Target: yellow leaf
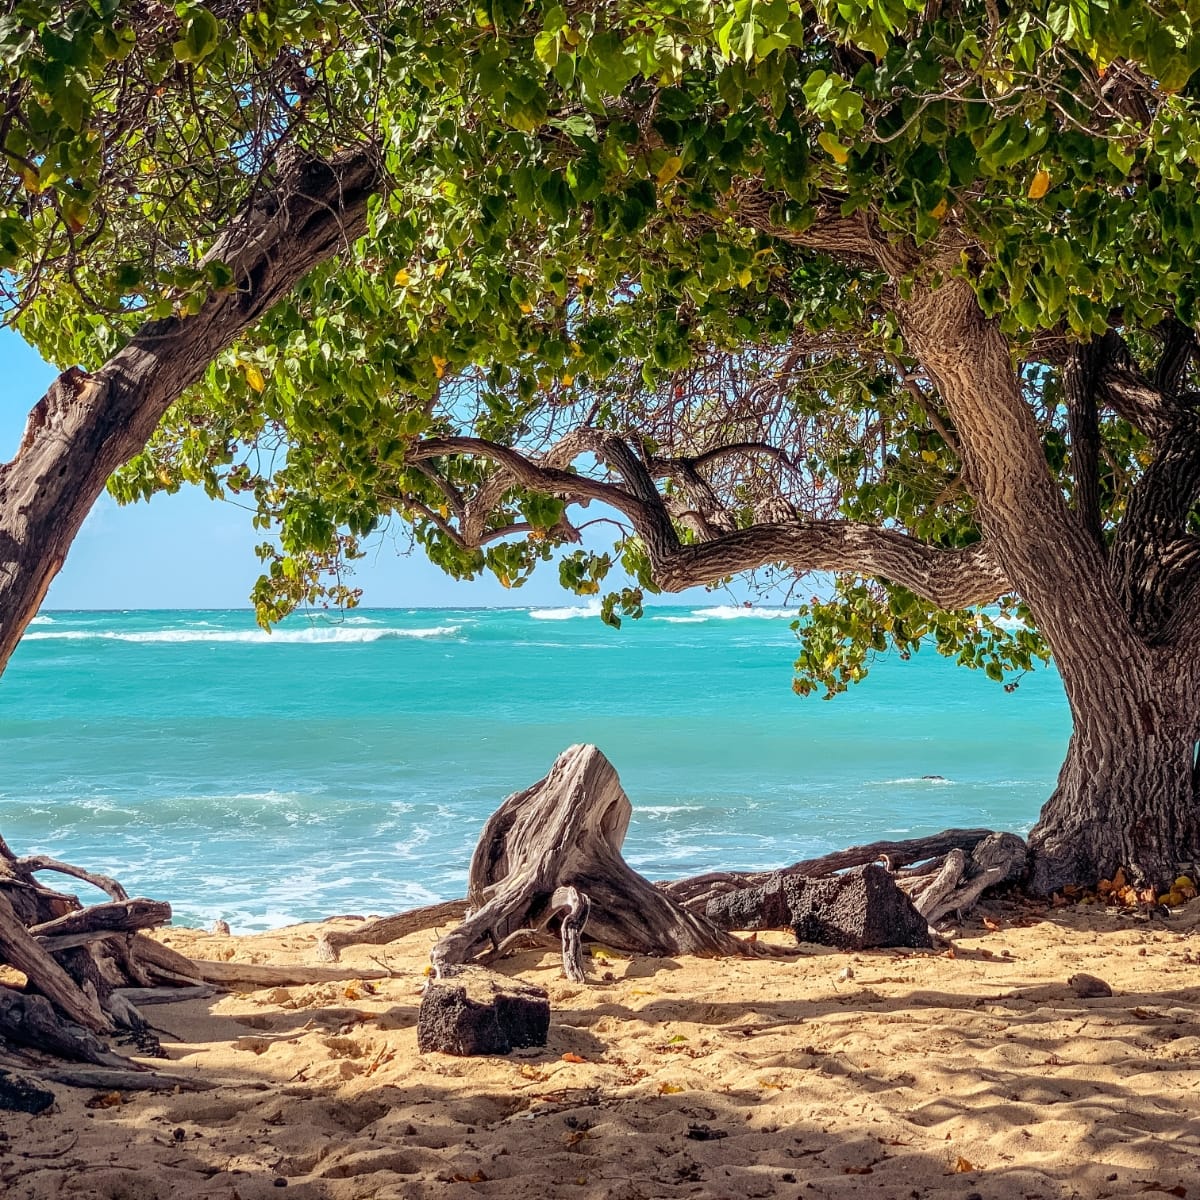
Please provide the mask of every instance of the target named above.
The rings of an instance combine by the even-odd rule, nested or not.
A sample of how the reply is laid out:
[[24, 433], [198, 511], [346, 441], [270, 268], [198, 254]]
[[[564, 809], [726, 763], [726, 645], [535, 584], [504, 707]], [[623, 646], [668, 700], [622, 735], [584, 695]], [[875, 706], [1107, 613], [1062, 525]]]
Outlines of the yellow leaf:
[[944, 196], [930, 212], [929, 215], [939, 221], [943, 219], [948, 210], [948, 204], [947, 200]]
[[253, 364], [243, 364], [243, 369], [248, 386], [256, 393], [263, 393], [265, 386], [265, 378], [260, 368]]
[[936, 452], [929, 450], [923, 450], [921, 453], [922, 460], [927, 463], [935, 463], [937, 460], [937, 456]]
[[528, 314], [533, 312], [533, 305], [526, 301], [524, 301], [519, 303], [518, 307], [523, 314]]
[[434, 366], [437, 379], [442, 379], [445, 373], [445, 369], [447, 365], [447, 359], [437, 355], [432, 355], [432, 361]]
[[738, 272], [737, 279], [740, 286], [744, 288], [748, 286], [753, 278], [750, 268], [743, 268]]
[[90, 208], [87, 204], [67, 197], [61, 204], [61, 209], [64, 220], [72, 233], [80, 233], [85, 226], [90, 216]]
[[677, 1094], [682, 1093], [685, 1089], [680, 1085], [664, 1082], [658, 1085], [658, 1094], [663, 1095]]
[[818, 135], [818, 142], [831, 156], [837, 163], [843, 165], [847, 162], [850, 151], [831, 134], [827, 132], [823, 132]]
[[1038, 200], [1045, 196], [1051, 185], [1051, 177], [1049, 172], [1040, 168], [1035, 174], [1028, 190], [1028, 199]]
[[572, 386], [574, 382], [574, 376], [570, 374], [564, 374], [561, 378], [561, 382], [562, 386], [568, 388]]
[[682, 158], [678, 156], [672, 156], [667, 158], [656, 174], [657, 181], [660, 185], [666, 183], [677, 175], [683, 164]]
[[37, 169], [33, 167], [22, 167], [20, 170], [20, 175], [23, 185], [28, 192], [34, 195], [40, 194], [43, 189], [39, 173]]
[[394, 283], [398, 286], [404, 287], [410, 283], [411, 277], [408, 271], [402, 268], [396, 274], [394, 278]]

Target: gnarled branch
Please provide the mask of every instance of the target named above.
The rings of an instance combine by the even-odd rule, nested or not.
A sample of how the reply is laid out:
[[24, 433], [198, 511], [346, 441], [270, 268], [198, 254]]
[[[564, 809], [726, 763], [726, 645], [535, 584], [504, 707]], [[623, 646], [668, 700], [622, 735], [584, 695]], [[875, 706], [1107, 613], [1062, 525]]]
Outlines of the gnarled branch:
[[574, 436], [575, 453], [594, 452], [622, 477], [623, 487], [536, 461], [513, 449], [477, 438], [455, 437], [428, 439], [409, 451], [413, 461], [450, 454], [474, 454], [488, 459], [502, 467], [509, 487], [516, 484], [553, 493], [569, 501], [594, 500], [609, 504], [627, 516], [647, 548], [656, 583], [666, 591], [677, 591], [778, 562], [799, 572], [828, 571], [881, 576], [944, 608], [959, 608], [992, 601], [1010, 587], [985, 542], [963, 549], [940, 550], [899, 531], [846, 521], [787, 521], [758, 524], [746, 529], [731, 530], [690, 546], [681, 543], [663, 499], [648, 468], [620, 438]]

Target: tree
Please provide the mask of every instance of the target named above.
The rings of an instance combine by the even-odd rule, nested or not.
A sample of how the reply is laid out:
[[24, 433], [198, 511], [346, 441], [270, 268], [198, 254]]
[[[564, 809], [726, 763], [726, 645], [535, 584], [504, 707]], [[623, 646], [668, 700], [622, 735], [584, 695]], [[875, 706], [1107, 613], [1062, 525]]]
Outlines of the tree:
[[[433, 6], [365, 22], [351, 5], [324, 5], [272, 59], [249, 42], [266, 4], [181, 8], [158, 51], [188, 110], [196, 82], [251, 64], [214, 109], [235, 130], [261, 94], [273, 113], [300, 111], [293, 142], [324, 181], [300, 194], [353, 209], [354, 250], [333, 261], [334, 242], [285, 271], [290, 245], [264, 254], [278, 283], [253, 305], [257, 277], [197, 200], [170, 195], [171, 235], [121, 201], [93, 246], [80, 245], [93, 214], [69, 209], [74, 176], [45, 174], [46, 150], [11, 149], [12, 195], [34, 213], [7, 218], [21, 330], [54, 357], [95, 367], [101, 393], [166, 333], [149, 325], [100, 366], [132, 330], [131, 306], [159, 312], [189, 347], [169, 384], [131, 391], [119, 445], [99, 456], [80, 438], [27, 448], [0, 480], [7, 537], [21, 551], [0, 590], [7, 655], [69, 542], [26, 520], [15, 480], [28, 468], [36, 513], [42, 481], [61, 468], [79, 518], [107, 472], [135, 451], [176, 395], [149, 444], [111, 484], [124, 500], [189, 481], [252, 499], [260, 525], [276, 531], [254, 599], [265, 622], [330, 588], [345, 600], [341, 569], [377, 524], [398, 517], [435, 562], [457, 576], [488, 569], [513, 586], [581, 534], [578, 507], [597, 501], [618, 528], [613, 554], [569, 551], [559, 567], [566, 586], [593, 594], [618, 557], [638, 584], [605, 598], [605, 615], [637, 614], [644, 590], [676, 590], [751, 569], [837, 572], [837, 594], [803, 609], [797, 689], [837, 691], [865, 676], [871, 654], [892, 646], [907, 655], [926, 641], [1001, 680], [1052, 652], [1076, 722], [1066, 764], [1032, 838], [1031, 885], [1040, 892], [1126, 868], [1154, 883], [1200, 853], [1196, 792], [1200, 442], [1196, 427], [1195, 163], [1200, 162], [1194, 5], [1158, 10], [1137, 0], [854, 4], [686, 0], [565, 6], [494, 0], [473, 13]], [[235, 131], [219, 142], [226, 197], [259, 195], [271, 173]], [[387, 186], [366, 166], [346, 194], [380, 190], [368, 223], [342, 196], [336, 148], [353, 139], [383, 164]], [[178, 284], [156, 270], [115, 274], [121, 220], [150, 261], [180, 258]], [[97, 195], [144, 195], [129, 179], [132, 150], [97, 185]], [[90, 36], [102, 50], [124, 35], [119, 13]], [[204, 141], [193, 131], [168, 153], [180, 164]], [[120, 303], [86, 304], [97, 274]]]

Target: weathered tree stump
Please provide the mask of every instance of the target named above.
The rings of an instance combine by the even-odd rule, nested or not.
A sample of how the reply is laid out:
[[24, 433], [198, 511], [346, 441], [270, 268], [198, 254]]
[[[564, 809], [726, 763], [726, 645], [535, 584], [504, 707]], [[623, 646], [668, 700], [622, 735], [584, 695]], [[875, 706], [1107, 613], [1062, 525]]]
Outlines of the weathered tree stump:
[[417, 1029], [418, 1045], [421, 1052], [437, 1051], [459, 1056], [506, 1054], [515, 1048], [539, 1046], [547, 1043], [550, 1017], [548, 993], [540, 987], [511, 979], [479, 967], [456, 967], [450, 976], [429, 981], [419, 1009]]
[[[620, 854], [632, 809], [613, 766], [595, 746], [577, 744], [562, 753], [545, 779], [505, 800], [485, 825], [473, 856], [468, 878], [468, 901], [473, 910], [459, 927], [438, 940], [431, 957], [440, 978], [486, 951], [500, 953], [538, 933], [565, 912], [569, 918], [563, 925], [565, 958], [570, 961], [581, 927], [580, 917], [586, 915], [588, 936], [614, 948], [651, 955], [691, 954], [709, 957], [756, 954], [755, 947], [721, 930], [701, 913], [690, 911], [631, 869]], [[590, 914], [584, 914], [583, 898], [590, 903]]]
[[778, 873], [761, 886], [713, 897], [706, 906], [707, 917], [723, 928], [752, 930], [792, 928], [797, 940], [855, 950], [886, 946], [929, 948], [932, 944], [926, 921], [885, 868], [869, 864], [843, 873], [814, 879]]

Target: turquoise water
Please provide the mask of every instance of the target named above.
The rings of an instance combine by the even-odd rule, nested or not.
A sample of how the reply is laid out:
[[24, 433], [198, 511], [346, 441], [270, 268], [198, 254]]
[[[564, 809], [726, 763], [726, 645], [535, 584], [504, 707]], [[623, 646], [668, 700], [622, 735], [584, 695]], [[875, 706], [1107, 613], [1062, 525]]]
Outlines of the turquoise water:
[[614, 632], [586, 609], [377, 610], [330, 618], [294, 618], [268, 636], [243, 611], [57, 612], [36, 618], [0, 683], [0, 831], [17, 852], [42, 852], [119, 876], [131, 892], [172, 901], [180, 922], [200, 924], [221, 916], [242, 932], [338, 913], [386, 912], [463, 894], [466, 867], [481, 823], [506, 795], [542, 777], [558, 752], [576, 741], [596, 742], [617, 766], [635, 809], [625, 851], [632, 865], [654, 879], [715, 869], [772, 867], [867, 839], [917, 835], [956, 825], [1027, 830], [1052, 787], [1070, 729], [1065, 702], [1053, 671], [1030, 674], [1014, 694], [925, 650], [909, 662], [885, 658], [859, 688], [830, 702], [795, 697], [789, 689], [796, 636], [776, 610], [658, 609]]

